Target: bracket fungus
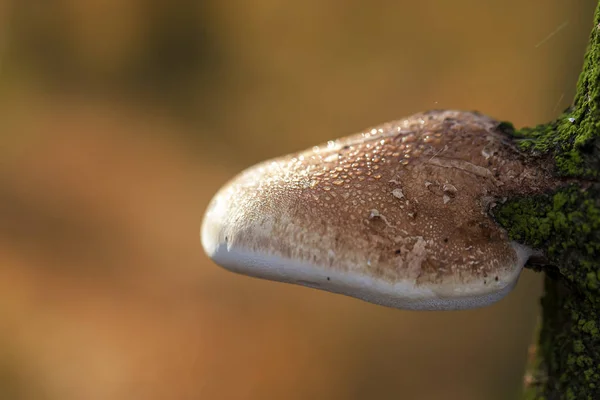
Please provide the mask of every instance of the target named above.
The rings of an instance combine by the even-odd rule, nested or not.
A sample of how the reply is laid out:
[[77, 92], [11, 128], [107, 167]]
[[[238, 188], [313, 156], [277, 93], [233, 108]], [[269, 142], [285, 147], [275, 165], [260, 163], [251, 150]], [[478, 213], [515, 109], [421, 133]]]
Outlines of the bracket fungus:
[[475, 112], [437, 110], [418, 114], [293, 154], [263, 162], [244, 171], [224, 186], [211, 201], [201, 226], [201, 239], [204, 250], [214, 262], [229, 270], [251, 276], [302, 285], [354, 297], [373, 303], [403, 309], [426, 310], [450, 310], [480, 307], [496, 302], [513, 289], [523, 267], [534, 250], [509, 240], [507, 233], [494, 220], [489, 211], [509, 196], [539, 193], [557, 186], [548, 165], [542, 158], [531, 159], [519, 152], [497, 121]]

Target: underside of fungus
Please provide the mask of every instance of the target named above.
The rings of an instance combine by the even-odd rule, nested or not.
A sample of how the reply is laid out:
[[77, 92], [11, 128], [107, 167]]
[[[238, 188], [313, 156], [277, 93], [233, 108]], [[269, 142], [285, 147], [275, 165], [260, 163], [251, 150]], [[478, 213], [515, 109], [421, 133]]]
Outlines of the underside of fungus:
[[201, 227], [201, 238], [204, 249], [214, 262], [232, 271], [251, 276], [307, 286], [354, 297], [374, 303], [404, 309], [439, 310], [474, 308], [491, 304], [505, 296], [514, 286], [532, 250], [509, 240], [506, 232], [495, 223], [489, 212], [497, 203], [510, 196], [542, 192], [554, 186], [550, 172], [541, 159], [529, 160], [516, 149], [497, 121], [477, 113], [454, 111], [430, 111], [389, 123], [297, 153], [267, 161], [246, 170], [224, 186], [211, 201]]

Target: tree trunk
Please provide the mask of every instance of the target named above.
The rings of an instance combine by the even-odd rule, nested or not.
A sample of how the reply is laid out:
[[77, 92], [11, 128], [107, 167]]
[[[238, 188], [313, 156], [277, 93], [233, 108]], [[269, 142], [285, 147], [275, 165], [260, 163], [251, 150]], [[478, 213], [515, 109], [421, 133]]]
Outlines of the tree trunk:
[[554, 122], [514, 131], [509, 123], [505, 125], [520, 148], [531, 157], [552, 154], [555, 164], [556, 175], [565, 181], [563, 187], [553, 193], [525, 198], [511, 198], [495, 210], [494, 216], [508, 231], [511, 238], [543, 251], [545, 260], [542, 267], [535, 267], [545, 272], [545, 293], [542, 299], [543, 312], [536, 357], [526, 382], [526, 398], [531, 399], [583, 399], [600, 400], [600, 138], [600, 1], [595, 13], [594, 22], [582, 72], [578, 82], [576, 96], [572, 106]]

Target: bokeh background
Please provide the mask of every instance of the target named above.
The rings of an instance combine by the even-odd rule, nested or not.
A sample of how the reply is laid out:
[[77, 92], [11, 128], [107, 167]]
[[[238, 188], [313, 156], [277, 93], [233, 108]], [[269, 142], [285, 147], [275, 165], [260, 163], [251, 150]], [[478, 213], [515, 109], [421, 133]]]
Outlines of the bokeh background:
[[342, 399], [497, 400], [519, 398], [526, 356], [539, 312], [540, 276], [526, 271], [514, 293], [494, 306], [480, 310], [440, 313], [391, 310], [315, 290], [239, 277], [213, 265], [202, 252], [198, 232], [203, 211], [219, 186], [241, 169], [263, 159], [308, 147], [385, 121], [433, 108], [475, 109], [521, 126], [549, 120], [570, 104], [592, 20], [594, 0], [436, 0], [410, 1], [310, 0], [299, 2], [279, 0], [0, 0], [0, 399], [151, 399]]

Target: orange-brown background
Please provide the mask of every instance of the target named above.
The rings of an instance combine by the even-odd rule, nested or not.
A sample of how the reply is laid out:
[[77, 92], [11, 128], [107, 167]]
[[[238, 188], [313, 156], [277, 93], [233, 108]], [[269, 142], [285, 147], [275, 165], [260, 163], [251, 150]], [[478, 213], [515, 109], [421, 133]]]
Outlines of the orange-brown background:
[[381, 122], [432, 108], [476, 109], [520, 126], [549, 120], [570, 103], [596, 1], [500, 0], [361, 1], [357, 0], [234, 0], [222, 1], [98, 0], [10, 1], [0, 1], [0, 399], [261, 399], [407, 399], [486, 400], [515, 399], [519, 394], [527, 351], [533, 334], [541, 289], [540, 277], [526, 271], [514, 293], [493, 307], [466, 312], [423, 313], [392, 310], [313, 290], [236, 276], [213, 265], [202, 253], [198, 235], [201, 216], [212, 194], [232, 175], [251, 163], [356, 131]]

